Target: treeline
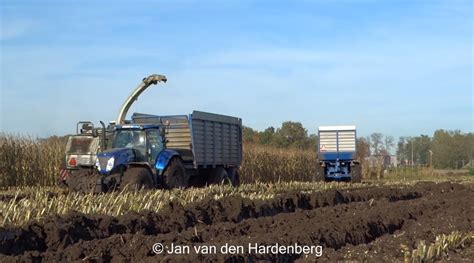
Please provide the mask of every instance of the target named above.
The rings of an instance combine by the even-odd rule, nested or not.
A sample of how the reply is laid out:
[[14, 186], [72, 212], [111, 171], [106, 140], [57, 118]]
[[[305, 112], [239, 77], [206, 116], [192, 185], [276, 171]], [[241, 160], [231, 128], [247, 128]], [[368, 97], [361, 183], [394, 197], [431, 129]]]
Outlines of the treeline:
[[381, 133], [376, 132], [366, 137], [358, 137], [357, 142], [357, 159], [362, 160], [369, 156], [381, 156], [390, 155], [391, 152], [395, 144], [395, 139], [391, 136], [386, 136]]
[[305, 150], [315, 150], [317, 145], [317, 134], [308, 134], [308, 132], [300, 122], [287, 121], [282, 123], [280, 128], [269, 127], [263, 131], [257, 131], [248, 127], [244, 127], [243, 132], [243, 139], [245, 143], [252, 143], [276, 147], [279, 148], [289, 148]]
[[[415, 137], [400, 137], [397, 143], [394, 137], [377, 132], [373, 133], [366, 137], [358, 137], [357, 144], [357, 159], [362, 160], [369, 156], [383, 156], [396, 154], [400, 166], [411, 166], [412, 164], [418, 166], [430, 166], [430, 162], [433, 167], [439, 169], [453, 169], [462, 168], [474, 158], [474, 133], [463, 133], [459, 130], [453, 131], [448, 131], [440, 129], [436, 131], [432, 137], [426, 135], [422, 135]], [[257, 131], [248, 127], [244, 127], [243, 132], [243, 139], [245, 143], [248, 143], [271, 146], [279, 148], [287, 148], [305, 150], [316, 151], [317, 147], [317, 134], [309, 134], [300, 122], [285, 121], [279, 128], [269, 127], [263, 131]], [[413, 149], [413, 163], [412, 160], [412, 147]]]
[[410, 165], [412, 156], [413, 156], [413, 164], [418, 165], [429, 166], [431, 161], [431, 163], [434, 168], [441, 169], [457, 169], [466, 166], [470, 161], [474, 159], [474, 133], [464, 133], [458, 130], [452, 131], [448, 131], [440, 129], [435, 131], [432, 137], [426, 135], [422, 135], [415, 137], [400, 137], [397, 147], [397, 157], [402, 164]]
[[[243, 137], [244, 143], [250, 143], [271, 146], [279, 148], [286, 148], [295, 149], [317, 151], [317, 146], [318, 138], [316, 134], [309, 134], [302, 124], [299, 122], [285, 121], [279, 128], [269, 127], [262, 131], [257, 131], [248, 127], [244, 127], [243, 132]], [[385, 136], [380, 133], [374, 133], [367, 137], [359, 137], [357, 141], [357, 155], [360, 160], [371, 155], [383, 155], [389, 153], [394, 145], [394, 138], [391, 136]]]

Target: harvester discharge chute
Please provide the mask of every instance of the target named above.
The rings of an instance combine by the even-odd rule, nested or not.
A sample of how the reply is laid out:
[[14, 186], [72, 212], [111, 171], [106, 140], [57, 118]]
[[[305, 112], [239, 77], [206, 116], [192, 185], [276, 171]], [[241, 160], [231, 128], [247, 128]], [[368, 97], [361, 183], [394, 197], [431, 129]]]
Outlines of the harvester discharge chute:
[[140, 94], [151, 85], [156, 85], [159, 81], [166, 82], [166, 76], [154, 74], [144, 78], [141, 82], [128, 97], [122, 106], [116, 119], [116, 123], [112, 123], [106, 128], [104, 123], [100, 121], [102, 128], [94, 128], [93, 122], [87, 121], [82, 121], [77, 123], [76, 134], [69, 136], [65, 154], [65, 170], [61, 171], [60, 181], [62, 185], [67, 185], [70, 190], [78, 192], [97, 192], [97, 181], [101, 180], [100, 175], [97, 171], [96, 166], [97, 160], [97, 154], [110, 148], [114, 135], [114, 128], [115, 124], [124, 124], [126, 115], [133, 102], [137, 100]]

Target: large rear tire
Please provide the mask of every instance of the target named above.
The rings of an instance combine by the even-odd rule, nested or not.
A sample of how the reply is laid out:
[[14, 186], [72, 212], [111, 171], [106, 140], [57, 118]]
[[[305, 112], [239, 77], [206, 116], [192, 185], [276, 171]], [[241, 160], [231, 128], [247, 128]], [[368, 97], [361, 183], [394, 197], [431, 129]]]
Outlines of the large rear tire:
[[163, 182], [167, 188], [184, 188], [188, 187], [189, 183], [189, 176], [186, 172], [185, 168], [182, 162], [179, 158], [173, 158], [168, 165], [163, 174]]
[[361, 165], [358, 163], [354, 164], [355, 165], [351, 167], [351, 182], [353, 182], [357, 183], [361, 182], [362, 176], [362, 172]]
[[124, 173], [120, 183], [120, 188], [129, 191], [136, 191], [144, 189], [149, 189], [153, 188], [153, 182], [151, 174], [149, 170], [145, 168], [141, 167], [129, 167]]
[[231, 180], [227, 171], [222, 167], [217, 167], [211, 171], [207, 179], [207, 184], [209, 185], [216, 184], [220, 185], [221, 184], [226, 184], [231, 183]]

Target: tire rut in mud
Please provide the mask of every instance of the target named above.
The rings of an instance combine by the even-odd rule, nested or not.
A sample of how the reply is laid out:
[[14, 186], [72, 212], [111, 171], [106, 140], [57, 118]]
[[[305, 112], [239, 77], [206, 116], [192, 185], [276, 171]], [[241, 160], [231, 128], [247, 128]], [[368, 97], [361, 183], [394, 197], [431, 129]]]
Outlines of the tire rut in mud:
[[[401, 229], [407, 220], [415, 220], [422, 215], [426, 205], [423, 196], [435, 192], [451, 193], [455, 190], [459, 191], [466, 190], [464, 186], [456, 184], [433, 184], [428, 183], [406, 188], [380, 187], [339, 191], [333, 190], [309, 194], [301, 193], [288, 193], [269, 200], [253, 200], [237, 197], [230, 197], [219, 200], [208, 199], [183, 207], [175, 203], [171, 203], [159, 213], [148, 212], [127, 214], [116, 218], [105, 216], [95, 216], [72, 213], [63, 217], [52, 217], [37, 223], [32, 223], [25, 227], [0, 230], [0, 253], [30, 259], [36, 257], [49, 260], [76, 260], [85, 258], [106, 260], [111, 259], [140, 259], [159, 260], [150, 250], [154, 242], [189, 244], [208, 244], [221, 245], [225, 243], [242, 244], [250, 242], [268, 244], [273, 240], [285, 244], [297, 243], [304, 244], [319, 244], [328, 248], [339, 249], [346, 245], [368, 244], [379, 237]], [[280, 255], [278, 259], [273, 255], [265, 255], [254, 259], [283, 260], [294, 260], [300, 255]], [[215, 260], [248, 260], [247, 256], [214, 255]], [[198, 260], [203, 255], [197, 255], [193, 258], [189, 256], [184, 257], [174, 256], [170, 260]]]

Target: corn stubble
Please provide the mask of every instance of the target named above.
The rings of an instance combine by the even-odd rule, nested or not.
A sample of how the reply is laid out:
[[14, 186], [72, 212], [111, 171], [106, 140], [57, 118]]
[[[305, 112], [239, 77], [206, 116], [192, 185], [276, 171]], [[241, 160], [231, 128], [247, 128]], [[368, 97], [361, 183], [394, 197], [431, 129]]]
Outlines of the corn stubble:
[[33, 187], [7, 188], [0, 193], [0, 226], [21, 226], [32, 220], [38, 220], [49, 216], [66, 214], [71, 211], [76, 211], [87, 214], [100, 214], [116, 216], [131, 212], [138, 212], [148, 210], [158, 212], [165, 205], [171, 202], [177, 202], [184, 205], [202, 200], [209, 197], [217, 200], [226, 197], [239, 196], [255, 200], [264, 200], [273, 198], [279, 194], [293, 191], [304, 192], [311, 192], [332, 189], [347, 189], [367, 186], [362, 184], [328, 183], [295, 182], [267, 183], [258, 182], [251, 184], [244, 184], [238, 187], [233, 187], [229, 185], [215, 185], [202, 188], [195, 188], [168, 190], [145, 190], [134, 192], [125, 191], [102, 194], [89, 194], [69, 193], [65, 190], [54, 187]]
[[436, 236], [435, 242], [427, 245], [424, 240], [419, 241], [416, 249], [410, 252], [408, 251], [405, 252], [405, 257], [404, 261], [412, 263], [425, 262], [433, 262], [436, 260], [440, 259], [447, 254], [449, 250], [454, 249], [461, 249], [465, 247], [470, 246], [474, 240], [474, 232], [466, 233], [462, 233], [458, 231], [455, 231], [449, 234], [443, 234]]

